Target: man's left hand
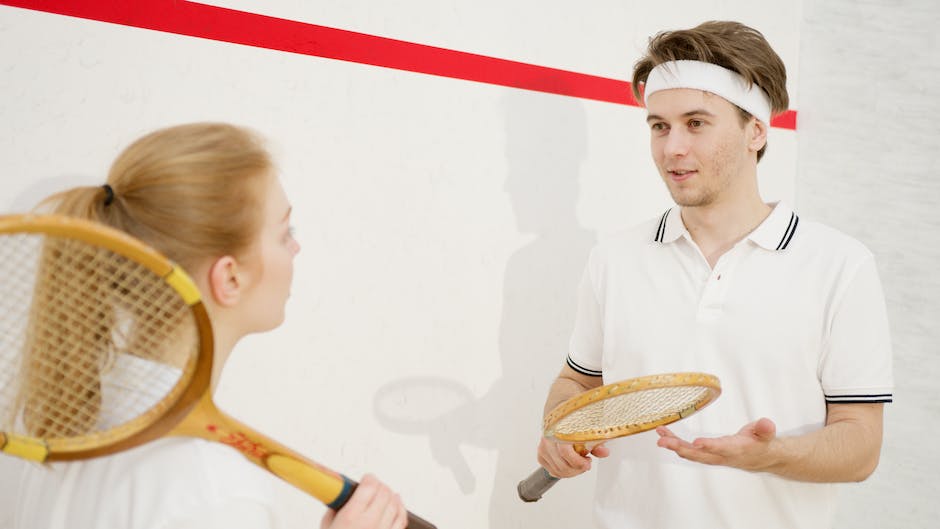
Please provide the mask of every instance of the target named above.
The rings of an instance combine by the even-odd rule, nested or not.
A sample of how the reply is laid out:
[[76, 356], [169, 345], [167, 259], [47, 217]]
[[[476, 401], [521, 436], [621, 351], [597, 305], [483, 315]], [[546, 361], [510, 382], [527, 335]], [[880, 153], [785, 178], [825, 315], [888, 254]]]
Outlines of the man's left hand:
[[673, 451], [684, 459], [710, 465], [719, 465], [754, 471], [764, 470], [774, 464], [772, 450], [777, 439], [775, 423], [769, 419], [764, 418], [746, 425], [734, 435], [712, 438], [698, 438], [690, 443], [678, 437], [670, 430], [662, 425], [655, 430], [660, 436], [657, 445]]

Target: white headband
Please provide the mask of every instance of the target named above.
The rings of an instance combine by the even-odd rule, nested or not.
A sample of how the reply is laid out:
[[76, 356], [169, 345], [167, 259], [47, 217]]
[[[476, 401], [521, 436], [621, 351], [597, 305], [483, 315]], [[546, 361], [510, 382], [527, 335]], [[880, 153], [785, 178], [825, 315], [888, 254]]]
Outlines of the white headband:
[[770, 97], [754, 83], [749, 88], [747, 82], [741, 75], [717, 65], [705, 62], [685, 60], [662, 63], [653, 68], [646, 81], [644, 92], [644, 103], [648, 102], [650, 95], [661, 90], [680, 88], [698, 89], [718, 95], [748, 112], [766, 124], [770, 124], [771, 112]]

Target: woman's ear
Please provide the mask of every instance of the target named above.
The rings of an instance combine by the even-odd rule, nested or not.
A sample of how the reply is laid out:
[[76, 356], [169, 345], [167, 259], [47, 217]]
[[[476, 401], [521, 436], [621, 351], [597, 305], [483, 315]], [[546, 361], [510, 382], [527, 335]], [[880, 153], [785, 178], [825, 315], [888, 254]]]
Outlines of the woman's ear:
[[749, 149], [756, 153], [766, 145], [767, 141], [767, 134], [768, 130], [767, 126], [764, 122], [752, 117], [748, 125], [749, 129], [748, 144]]
[[209, 290], [215, 304], [224, 307], [231, 307], [238, 303], [242, 293], [243, 283], [240, 273], [238, 263], [233, 256], [223, 256], [211, 264], [209, 271]]

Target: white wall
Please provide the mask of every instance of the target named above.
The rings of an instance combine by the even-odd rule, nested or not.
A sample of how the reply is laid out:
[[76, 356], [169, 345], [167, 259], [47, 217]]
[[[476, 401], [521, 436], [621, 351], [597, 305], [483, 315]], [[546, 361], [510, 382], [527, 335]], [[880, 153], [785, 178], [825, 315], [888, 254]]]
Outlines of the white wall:
[[885, 442], [880, 466], [874, 477], [862, 484], [846, 486], [838, 524], [839, 528], [878, 527], [928, 528], [938, 526], [940, 490], [940, 451], [937, 446], [939, 408], [934, 397], [940, 370], [940, 278], [936, 272], [940, 256], [937, 243], [940, 226], [940, 180], [935, 176], [940, 142], [940, 101], [935, 88], [940, 80], [940, 49], [935, 24], [940, 18], [940, 5], [931, 0], [854, 2], [849, 0], [806, 0], [802, 25], [799, 150], [799, 172], [796, 201], [801, 211], [829, 223], [865, 242], [875, 252], [887, 300], [895, 354], [895, 402], [886, 407]]
[[[670, 203], [650, 164], [642, 109], [258, 49], [0, 6], [0, 212], [23, 211], [54, 190], [82, 183], [102, 183], [111, 159], [134, 138], [157, 127], [195, 120], [223, 120], [254, 127], [270, 139], [293, 204], [302, 249], [286, 324], [278, 331], [245, 340], [227, 368], [217, 399], [227, 411], [318, 460], [355, 478], [372, 471], [401, 491], [411, 509], [444, 528], [585, 527], [593, 477], [564, 481], [538, 504], [524, 505], [516, 499], [515, 482], [532, 470], [544, 392], [563, 360], [573, 315], [575, 287], [589, 247], [607, 234], [662, 212]], [[763, 31], [789, 66], [793, 107], [803, 114], [803, 75], [826, 75], [799, 63], [819, 51], [800, 48], [800, 4], [686, 0], [659, 4], [600, 0], [579, 5], [555, 0], [366, 2], [232, 1], [219, 5], [404, 40], [625, 80], [648, 37], [660, 29], [687, 27], [708, 19], [736, 18]], [[766, 199], [794, 201], [798, 132], [774, 129], [760, 172]], [[313, 527], [323, 507], [284, 486], [284, 513], [289, 527]]]

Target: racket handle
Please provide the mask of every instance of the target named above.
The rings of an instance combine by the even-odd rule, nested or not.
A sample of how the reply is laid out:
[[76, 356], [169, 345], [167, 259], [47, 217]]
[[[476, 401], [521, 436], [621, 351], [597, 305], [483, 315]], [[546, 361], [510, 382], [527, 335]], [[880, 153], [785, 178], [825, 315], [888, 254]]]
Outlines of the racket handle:
[[[323, 466], [297, 453], [274, 440], [269, 438], [222, 412], [212, 402], [210, 393], [206, 393], [186, 418], [172, 430], [169, 434], [197, 437], [231, 446], [241, 452], [248, 460], [323, 502], [329, 508], [339, 510], [346, 504], [359, 484], [355, 481]], [[434, 525], [409, 512], [407, 528], [412, 529], [437, 529]]]
[[518, 484], [517, 489], [520, 498], [526, 502], [535, 502], [539, 500], [545, 492], [557, 483], [560, 479], [550, 475], [543, 467], [539, 467], [537, 470]]
[[[437, 529], [436, 526], [411, 512], [407, 511], [407, 517], [408, 523], [405, 529]], [[358, 486], [358, 483], [344, 476], [342, 476], [348, 485], [348, 493], [343, 495], [343, 497], [339, 499], [335, 503], [327, 506], [339, 511], [348, 500]]]
[[408, 523], [406, 529], [436, 529], [436, 526], [429, 522], [414, 514], [409, 511], [407, 517]]

